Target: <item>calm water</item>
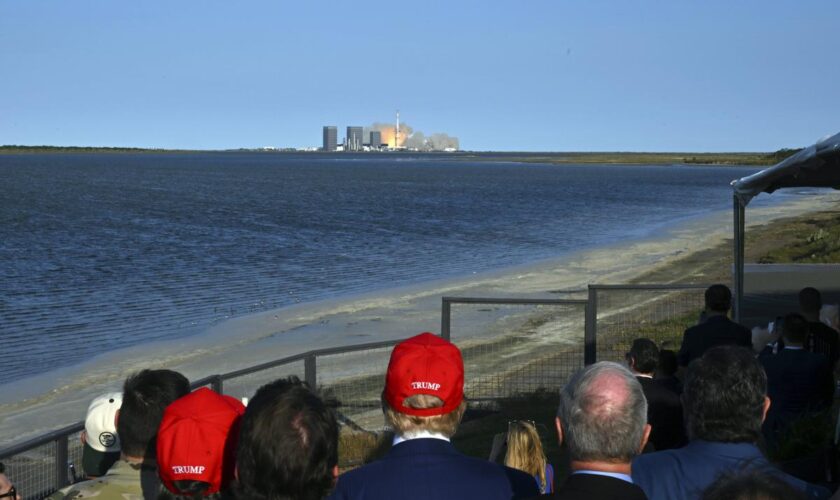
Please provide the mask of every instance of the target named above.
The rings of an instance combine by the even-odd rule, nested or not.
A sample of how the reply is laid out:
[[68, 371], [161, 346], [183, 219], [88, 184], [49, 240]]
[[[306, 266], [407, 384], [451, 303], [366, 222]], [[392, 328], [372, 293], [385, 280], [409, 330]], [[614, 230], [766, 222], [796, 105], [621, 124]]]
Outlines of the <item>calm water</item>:
[[38, 155], [0, 156], [0, 329], [3, 341], [4, 382], [78, 362], [108, 350], [157, 339], [192, 335], [225, 318], [301, 302], [518, 264], [647, 234], [681, 219], [731, 207], [729, 181], [755, 171], [751, 168], [568, 166], [493, 164], [452, 161], [442, 157], [289, 155], [222, 153], [178, 155]]

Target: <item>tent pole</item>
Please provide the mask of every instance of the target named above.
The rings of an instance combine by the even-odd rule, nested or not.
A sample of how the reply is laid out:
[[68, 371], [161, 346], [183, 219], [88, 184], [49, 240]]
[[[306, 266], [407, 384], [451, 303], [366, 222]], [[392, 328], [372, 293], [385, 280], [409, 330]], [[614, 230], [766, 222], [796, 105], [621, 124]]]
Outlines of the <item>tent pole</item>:
[[744, 293], [744, 270], [745, 206], [736, 194], [732, 197], [734, 201], [733, 208], [734, 222], [733, 227], [734, 231], [733, 248], [734, 252], [733, 273], [734, 294], [733, 301], [733, 318], [735, 322], [740, 322], [741, 318], [743, 297]]

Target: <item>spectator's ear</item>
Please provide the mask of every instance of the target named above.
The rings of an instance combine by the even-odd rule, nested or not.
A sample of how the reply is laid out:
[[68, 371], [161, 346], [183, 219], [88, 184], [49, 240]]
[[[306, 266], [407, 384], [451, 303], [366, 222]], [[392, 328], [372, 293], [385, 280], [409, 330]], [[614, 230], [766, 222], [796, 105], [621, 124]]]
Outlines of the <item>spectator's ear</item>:
[[771, 401], [769, 397], [765, 396], [762, 415], [762, 423], [765, 421], [767, 413], [771, 405]]
[[82, 430], [80, 434], [80, 440], [82, 445], [84, 446], [86, 443], [86, 430]]
[[118, 424], [120, 412], [120, 409], [117, 409], [115, 413], [114, 420], [114, 428], [116, 429]]
[[638, 451], [640, 455], [647, 444], [652, 428], [650, 424], [645, 424], [642, 437]]
[[561, 421], [559, 417], [555, 417], [555, 422], [558, 438], [558, 444], [562, 446], [563, 442], [563, 433]]
[[337, 483], [339, 475], [339, 468], [337, 464], [332, 468], [333, 480], [334, 484]]

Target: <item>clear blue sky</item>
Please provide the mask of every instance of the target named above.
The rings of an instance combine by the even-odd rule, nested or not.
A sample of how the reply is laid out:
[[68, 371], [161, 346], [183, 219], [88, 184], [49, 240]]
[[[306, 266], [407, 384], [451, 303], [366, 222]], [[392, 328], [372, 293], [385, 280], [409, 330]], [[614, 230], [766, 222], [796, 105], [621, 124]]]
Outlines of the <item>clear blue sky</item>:
[[374, 2], [185, 0], [101, 1], [3, 0], [0, 4], [0, 144], [88, 145], [210, 149], [239, 147], [320, 145], [322, 125], [338, 125], [342, 137], [346, 126], [391, 121], [397, 108], [405, 122], [425, 133], [443, 132], [459, 137], [463, 149], [554, 151], [764, 151], [808, 145], [823, 135], [840, 131], [839, 1], [619, 1], [579, 0]]

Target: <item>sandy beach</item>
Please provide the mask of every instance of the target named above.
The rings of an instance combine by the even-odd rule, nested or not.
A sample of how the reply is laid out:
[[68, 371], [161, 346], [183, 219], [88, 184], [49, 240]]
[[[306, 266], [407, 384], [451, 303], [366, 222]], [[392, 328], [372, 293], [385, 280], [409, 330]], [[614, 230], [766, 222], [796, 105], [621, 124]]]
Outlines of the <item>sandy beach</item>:
[[[303, 304], [232, 319], [216, 325], [200, 335], [176, 341], [149, 343], [123, 350], [109, 352], [87, 362], [2, 386], [0, 393], [0, 442], [9, 445], [82, 419], [88, 402], [103, 391], [119, 389], [126, 374], [147, 367], [165, 367], [179, 370], [193, 380], [216, 373], [223, 373], [314, 349], [404, 338], [422, 331], [439, 331], [441, 296], [560, 298], [582, 298], [589, 283], [668, 282], [705, 282], [712, 276], [726, 276], [728, 269], [717, 264], [713, 269], [702, 269], [703, 261], [690, 256], [705, 255], [717, 247], [717, 258], [727, 255], [722, 244], [731, 236], [732, 213], [723, 211], [705, 217], [686, 220], [637, 239], [599, 248], [587, 249], [531, 264], [360, 295]], [[457, 320], [466, 327], [453, 331], [453, 341], [470, 345], [480, 344], [493, 336], [487, 330], [500, 331], [512, 324], [520, 324], [527, 310], [514, 313], [479, 314], [475, 309], [463, 311]], [[747, 224], [754, 226], [835, 206], [840, 197], [836, 192], [794, 197], [782, 204], [748, 211]], [[348, 366], [334, 373], [353, 373], [352, 359]], [[552, 329], [541, 334], [553, 336]]]

